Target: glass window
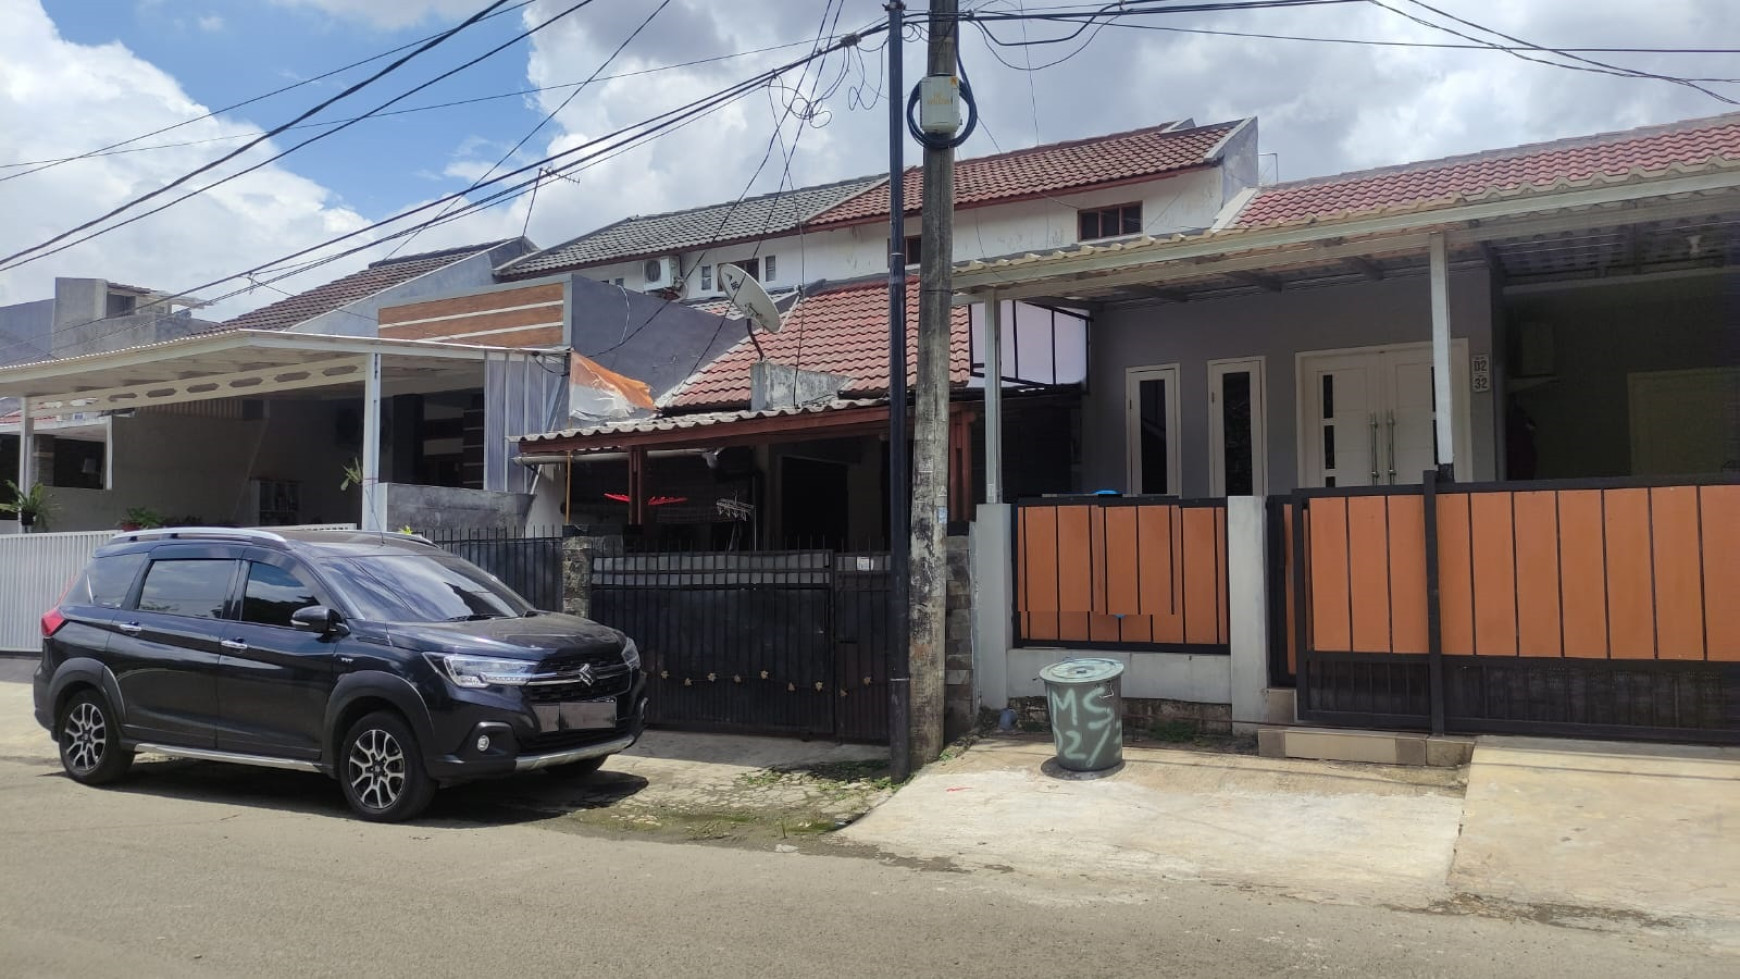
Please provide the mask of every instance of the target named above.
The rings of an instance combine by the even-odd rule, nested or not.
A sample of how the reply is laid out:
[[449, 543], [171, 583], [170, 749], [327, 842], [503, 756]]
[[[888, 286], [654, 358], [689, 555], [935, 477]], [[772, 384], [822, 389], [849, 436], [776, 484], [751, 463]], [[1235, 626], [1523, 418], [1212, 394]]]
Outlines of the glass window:
[[768, 255], [763, 258], [762, 262], [763, 280], [767, 282], [772, 282], [776, 280], [776, 256], [772, 255]]
[[118, 609], [124, 604], [139, 571], [146, 561], [147, 554], [142, 552], [96, 558], [70, 591], [64, 602], [69, 605], [84, 604]]
[[1223, 374], [1221, 399], [1224, 478], [1226, 495], [1249, 495], [1254, 494], [1252, 394], [1250, 373], [1240, 371]]
[[1143, 228], [1141, 202], [1136, 202], [1103, 208], [1078, 211], [1078, 238], [1083, 241], [1142, 233]]
[[242, 617], [244, 621], [272, 626], [293, 627], [291, 615], [300, 609], [320, 604], [313, 591], [288, 571], [267, 564], [251, 563], [243, 604]]
[[713, 288], [713, 265], [702, 265], [700, 268], [700, 289], [704, 291], [711, 291]]
[[203, 618], [222, 618], [232, 585], [236, 561], [225, 559], [154, 560], [147, 572], [138, 604], [139, 610]]
[[1146, 494], [1165, 494], [1170, 493], [1166, 381], [1162, 379], [1141, 380], [1139, 390], [1141, 491]]
[[737, 267], [746, 273], [749, 278], [759, 280], [760, 276], [759, 271], [759, 260], [755, 257], [734, 260], [728, 263]]
[[532, 606], [491, 576], [466, 561], [448, 556], [405, 553], [331, 560], [321, 565], [331, 583], [342, 591], [343, 597], [357, 615], [365, 619], [389, 622], [433, 622], [522, 616]]

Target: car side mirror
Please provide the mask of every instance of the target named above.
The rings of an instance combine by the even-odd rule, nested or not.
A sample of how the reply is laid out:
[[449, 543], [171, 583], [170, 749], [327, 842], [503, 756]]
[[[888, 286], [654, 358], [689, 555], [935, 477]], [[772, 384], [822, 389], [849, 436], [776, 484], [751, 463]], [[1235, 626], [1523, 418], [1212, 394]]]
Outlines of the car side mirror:
[[324, 636], [339, 632], [343, 625], [343, 616], [335, 609], [316, 605], [298, 609], [291, 616], [292, 625], [299, 630], [315, 632]]

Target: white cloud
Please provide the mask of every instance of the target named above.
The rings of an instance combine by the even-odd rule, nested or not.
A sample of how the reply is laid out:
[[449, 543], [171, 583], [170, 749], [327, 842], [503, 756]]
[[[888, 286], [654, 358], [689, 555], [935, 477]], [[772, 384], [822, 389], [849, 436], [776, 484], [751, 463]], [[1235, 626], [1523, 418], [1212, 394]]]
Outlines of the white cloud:
[[[325, 188], [278, 166], [269, 166], [172, 208], [86, 243], [0, 275], [0, 305], [51, 297], [55, 276], [90, 276], [174, 291], [200, 284], [369, 223]], [[0, 0], [0, 100], [0, 164], [62, 158], [203, 114], [208, 109], [192, 100], [170, 76], [116, 43], [93, 47], [70, 43], [59, 36], [37, 0]], [[235, 142], [220, 142], [180, 148], [117, 154], [75, 161], [0, 183], [0, 254], [8, 254], [50, 237], [191, 170]], [[238, 121], [204, 120], [141, 143], [195, 140], [259, 130]], [[314, 282], [284, 284], [302, 289], [363, 264], [361, 256], [316, 272]], [[265, 295], [231, 302], [201, 315], [225, 316], [274, 297]], [[196, 179], [199, 186], [231, 170], [220, 170]], [[265, 146], [241, 160], [259, 160]]]
[[214, 33], [224, 30], [225, 22], [222, 16], [214, 14], [199, 17], [196, 22], [201, 32]]
[[383, 29], [399, 29], [427, 20], [444, 20], [457, 21], [472, 14], [485, 5], [481, 0], [272, 0], [283, 6], [314, 8], [336, 17], [364, 22]]

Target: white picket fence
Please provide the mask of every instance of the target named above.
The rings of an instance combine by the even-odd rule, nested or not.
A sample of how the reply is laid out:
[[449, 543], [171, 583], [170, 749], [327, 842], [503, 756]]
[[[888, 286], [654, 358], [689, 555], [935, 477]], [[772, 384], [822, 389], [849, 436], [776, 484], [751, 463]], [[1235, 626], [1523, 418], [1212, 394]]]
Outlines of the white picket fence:
[[[42, 615], [58, 601], [74, 578], [81, 572], [96, 550], [117, 535], [115, 530], [87, 532], [0, 535], [0, 652], [19, 653], [39, 652], [41, 648], [40, 622]], [[275, 529], [353, 530], [356, 524], [329, 524]]]

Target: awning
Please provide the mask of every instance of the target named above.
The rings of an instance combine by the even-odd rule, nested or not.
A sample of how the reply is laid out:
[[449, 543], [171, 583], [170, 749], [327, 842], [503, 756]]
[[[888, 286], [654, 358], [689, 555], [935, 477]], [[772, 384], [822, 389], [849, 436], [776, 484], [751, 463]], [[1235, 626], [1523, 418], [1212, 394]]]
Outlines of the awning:
[[[727, 411], [645, 418], [517, 438], [522, 455], [545, 456], [620, 451], [625, 449], [691, 447], [711, 448], [888, 434], [889, 405], [885, 399], [823, 401], [814, 405], [758, 410]], [[976, 402], [952, 402], [951, 416], [973, 416], [981, 409]]]
[[156, 344], [0, 368], [0, 398], [30, 398], [34, 415], [69, 411], [112, 411], [230, 397], [263, 397], [288, 391], [364, 383], [370, 356], [380, 356], [382, 394], [390, 395], [483, 387], [486, 362], [530, 355], [522, 350], [433, 342], [241, 330], [183, 338]]

